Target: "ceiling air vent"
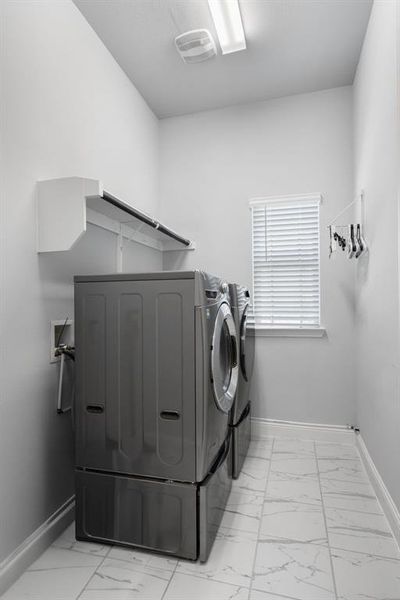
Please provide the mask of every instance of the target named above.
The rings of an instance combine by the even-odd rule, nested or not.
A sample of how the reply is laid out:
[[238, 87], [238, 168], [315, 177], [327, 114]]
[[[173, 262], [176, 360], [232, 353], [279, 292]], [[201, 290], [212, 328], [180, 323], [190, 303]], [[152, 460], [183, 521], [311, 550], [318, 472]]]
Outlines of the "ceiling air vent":
[[198, 63], [214, 57], [217, 53], [216, 45], [209, 31], [204, 29], [195, 30], [189, 31], [180, 35], [175, 38], [175, 44], [178, 51], [185, 63]]

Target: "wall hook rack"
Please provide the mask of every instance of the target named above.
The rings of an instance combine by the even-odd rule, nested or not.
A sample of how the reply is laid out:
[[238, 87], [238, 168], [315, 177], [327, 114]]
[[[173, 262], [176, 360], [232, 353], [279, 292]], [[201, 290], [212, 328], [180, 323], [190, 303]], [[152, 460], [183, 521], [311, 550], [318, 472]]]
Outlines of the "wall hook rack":
[[[364, 222], [363, 205], [364, 195], [362, 191], [355, 199], [351, 202], [339, 213], [335, 217], [328, 226], [330, 238], [329, 249], [329, 258], [340, 248], [343, 252], [347, 252], [348, 259], [358, 258], [367, 252], [368, 248], [363, 233], [363, 220]], [[361, 222], [351, 223], [344, 225], [336, 225], [337, 220], [349, 210], [353, 206], [358, 202], [361, 202]]]

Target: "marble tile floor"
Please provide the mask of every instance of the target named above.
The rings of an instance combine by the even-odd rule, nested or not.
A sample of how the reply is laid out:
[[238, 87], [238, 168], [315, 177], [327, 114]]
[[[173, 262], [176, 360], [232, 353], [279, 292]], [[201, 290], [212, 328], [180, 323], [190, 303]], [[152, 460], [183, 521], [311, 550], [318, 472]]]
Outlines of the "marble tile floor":
[[73, 526], [69, 527], [2, 597], [3, 600], [345, 600], [400, 600], [400, 553], [381, 508], [377, 501], [356, 449], [352, 446], [281, 438], [258, 438], [253, 441], [242, 474], [234, 486], [210, 558], [205, 565], [134, 550], [75, 541]]

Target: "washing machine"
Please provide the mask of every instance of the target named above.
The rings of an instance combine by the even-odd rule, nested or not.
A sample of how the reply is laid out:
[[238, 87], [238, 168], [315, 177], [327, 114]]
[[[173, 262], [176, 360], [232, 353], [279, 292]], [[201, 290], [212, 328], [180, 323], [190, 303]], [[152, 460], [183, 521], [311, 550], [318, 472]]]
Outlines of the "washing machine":
[[246, 287], [230, 283], [229, 287], [231, 308], [238, 334], [239, 362], [238, 382], [235, 400], [230, 413], [230, 424], [232, 439], [229, 463], [231, 476], [235, 479], [239, 477], [247, 453], [251, 438], [251, 412], [250, 389], [254, 363], [255, 338], [247, 333], [247, 324], [250, 307], [250, 293]]
[[219, 278], [199, 271], [171, 272], [86, 276], [75, 277], [76, 398], [75, 403], [76, 539], [138, 547], [190, 559], [206, 561], [216, 534], [230, 490], [229, 463], [231, 437], [229, 415], [236, 392], [239, 373], [239, 355], [234, 321], [230, 310], [228, 285]]

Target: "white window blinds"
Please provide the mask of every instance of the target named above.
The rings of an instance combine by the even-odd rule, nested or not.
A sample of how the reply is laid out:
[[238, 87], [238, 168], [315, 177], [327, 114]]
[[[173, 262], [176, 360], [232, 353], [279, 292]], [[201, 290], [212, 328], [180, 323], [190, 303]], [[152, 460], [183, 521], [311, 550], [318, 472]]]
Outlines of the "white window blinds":
[[253, 297], [253, 315], [255, 327], [274, 328], [320, 328], [320, 251], [319, 218], [320, 196], [313, 195], [284, 198], [255, 200], [250, 203], [252, 214]]

